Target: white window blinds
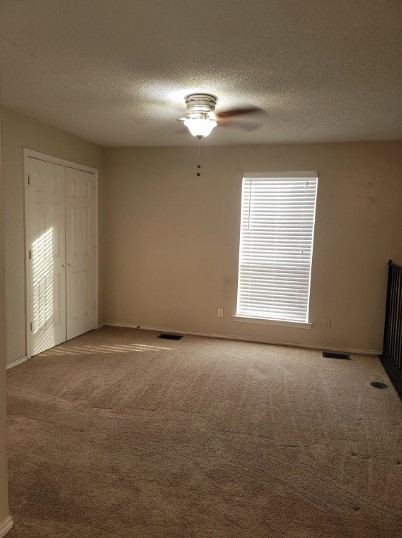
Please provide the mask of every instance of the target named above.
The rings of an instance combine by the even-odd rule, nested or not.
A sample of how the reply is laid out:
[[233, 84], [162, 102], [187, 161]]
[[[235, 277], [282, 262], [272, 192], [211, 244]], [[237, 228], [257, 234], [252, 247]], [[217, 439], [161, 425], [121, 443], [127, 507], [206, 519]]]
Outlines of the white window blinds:
[[296, 322], [308, 322], [311, 267], [317, 186], [318, 180], [317, 173], [311, 172], [292, 173], [271, 174], [248, 174], [243, 177], [241, 219], [237, 316], [241, 317]]

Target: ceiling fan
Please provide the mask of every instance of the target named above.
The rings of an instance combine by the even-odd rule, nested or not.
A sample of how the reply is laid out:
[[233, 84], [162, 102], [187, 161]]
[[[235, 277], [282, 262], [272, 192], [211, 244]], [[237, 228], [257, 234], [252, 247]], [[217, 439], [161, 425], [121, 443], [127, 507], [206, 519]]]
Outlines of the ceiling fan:
[[186, 96], [185, 101], [187, 109], [187, 115], [177, 120], [183, 122], [193, 136], [201, 139], [209, 135], [214, 128], [218, 125], [226, 125], [232, 117], [259, 112], [262, 110], [257, 107], [236, 108], [216, 113], [215, 109], [217, 102], [217, 97], [211, 94], [203, 93], [194, 93]]

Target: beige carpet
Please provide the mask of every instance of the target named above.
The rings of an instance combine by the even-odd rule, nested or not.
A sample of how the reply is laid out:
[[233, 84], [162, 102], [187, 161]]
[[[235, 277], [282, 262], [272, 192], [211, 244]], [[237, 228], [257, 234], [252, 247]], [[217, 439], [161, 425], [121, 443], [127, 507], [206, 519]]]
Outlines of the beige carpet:
[[377, 359], [354, 355], [351, 361], [322, 359], [320, 352], [186, 336], [180, 342], [158, 339], [155, 332], [109, 328], [103, 328], [57, 347], [9, 371], [9, 432], [11, 512], [16, 523], [9, 538], [26, 537], [147, 537], [172, 538], [237, 537], [246, 538], [273, 537], [321, 538], [332, 537], [402, 537], [401, 403], [392, 387], [382, 390], [372, 388], [369, 383], [374, 380], [390, 383]]

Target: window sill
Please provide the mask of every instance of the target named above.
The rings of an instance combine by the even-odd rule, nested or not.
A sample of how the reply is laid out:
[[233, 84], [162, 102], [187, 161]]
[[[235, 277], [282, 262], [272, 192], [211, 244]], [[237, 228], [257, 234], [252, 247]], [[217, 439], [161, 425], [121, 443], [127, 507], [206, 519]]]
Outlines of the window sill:
[[289, 327], [301, 329], [312, 329], [314, 323], [304, 322], [295, 322], [289, 321], [273, 320], [256, 318], [252, 318], [240, 316], [232, 316], [233, 321], [238, 322], [257, 324], [269, 325], [276, 326]]

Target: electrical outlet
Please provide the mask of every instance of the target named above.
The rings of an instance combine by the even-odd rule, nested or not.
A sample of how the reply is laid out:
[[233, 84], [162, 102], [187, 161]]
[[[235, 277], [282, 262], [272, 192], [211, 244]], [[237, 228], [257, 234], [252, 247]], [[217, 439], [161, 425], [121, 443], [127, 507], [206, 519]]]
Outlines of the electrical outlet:
[[324, 328], [328, 328], [327, 329], [331, 328], [331, 318], [324, 318]]
[[224, 309], [222, 308], [218, 308], [217, 310], [217, 314], [218, 318], [223, 318], [224, 316]]

